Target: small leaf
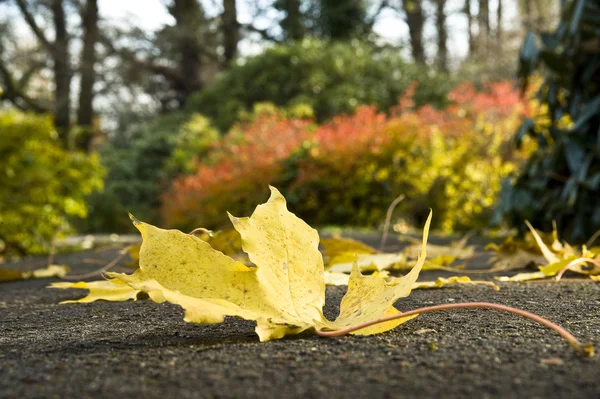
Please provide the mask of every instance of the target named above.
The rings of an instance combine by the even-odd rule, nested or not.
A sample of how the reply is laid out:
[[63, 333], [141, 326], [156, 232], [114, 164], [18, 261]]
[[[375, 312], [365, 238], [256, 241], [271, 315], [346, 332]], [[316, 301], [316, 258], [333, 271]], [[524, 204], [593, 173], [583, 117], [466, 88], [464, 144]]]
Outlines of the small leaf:
[[114, 301], [119, 301], [136, 300], [138, 295], [141, 291], [131, 287], [123, 281], [113, 279], [111, 280], [105, 280], [89, 282], [83, 282], [83, 281], [75, 283], [65, 282], [52, 283], [48, 288], [67, 289], [86, 289], [89, 291], [88, 295], [77, 300], [68, 300], [61, 302], [61, 304], [74, 303], [87, 303], [99, 300]]

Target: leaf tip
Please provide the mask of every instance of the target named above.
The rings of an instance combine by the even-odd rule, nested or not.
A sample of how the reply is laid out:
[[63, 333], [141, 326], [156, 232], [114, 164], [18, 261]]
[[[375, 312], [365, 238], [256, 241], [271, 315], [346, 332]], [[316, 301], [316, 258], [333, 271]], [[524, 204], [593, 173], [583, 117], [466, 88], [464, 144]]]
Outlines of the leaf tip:
[[269, 199], [269, 203], [271, 201], [283, 200], [284, 202], [286, 201], [285, 198], [277, 188], [273, 186], [269, 185], [269, 187], [271, 194]]
[[138, 219], [130, 212], [128, 212], [128, 215], [130, 219], [135, 226], [138, 226], [142, 224], [142, 222]]

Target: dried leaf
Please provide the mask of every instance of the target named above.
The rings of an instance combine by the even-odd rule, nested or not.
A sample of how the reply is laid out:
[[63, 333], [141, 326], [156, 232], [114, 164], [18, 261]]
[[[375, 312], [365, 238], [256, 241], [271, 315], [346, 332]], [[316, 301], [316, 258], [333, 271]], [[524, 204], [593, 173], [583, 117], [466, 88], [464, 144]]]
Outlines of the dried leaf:
[[506, 282], [519, 282], [532, 280], [541, 279], [547, 277], [543, 272], [539, 271], [540, 272], [519, 273], [511, 277], [505, 276], [498, 276], [494, 277], [497, 281]]
[[[409, 295], [425, 260], [425, 248], [431, 219], [430, 215], [425, 226], [421, 253], [414, 268], [404, 277], [386, 279], [376, 276], [362, 276], [357, 265], [353, 269], [348, 282], [349, 288], [340, 305], [340, 316], [334, 321], [328, 321], [321, 312], [325, 301], [325, 282], [322, 256], [318, 250], [319, 238], [316, 231], [287, 210], [285, 199], [275, 188], [271, 188], [271, 196], [268, 202], [258, 206], [250, 218], [229, 217], [242, 238], [242, 247], [256, 267], [248, 267], [216, 250], [200, 239], [175, 230], [164, 230], [131, 218], [143, 237], [140, 253], [140, 268], [130, 275], [114, 273], [108, 275], [126, 283], [135, 290], [146, 292], [153, 301], [160, 303], [166, 301], [182, 306], [185, 310], [185, 320], [198, 323], [215, 323], [223, 321], [225, 316], [237, 316], [257, 322], [256, 331], [262, 342], [309, 329], [339, 329], [399, 312], [391, 305], [398, 299]], [[386, 331], [413, 317], [411, 316], [360, 330], [355, 334], [370, 334]]]
[[[555, 276], [568, 266], [569, 270], [590, 276], [600, 273], [600, 271], [596, 268], [589, 269], [585, 267], [587, 263], [584, 258], [593, 259], [596, 255], [583, 246], [580, 254], [578, 254], [575, 249], [568, 245], [567, 243], [561, 244], [558, 238], [556, 227], [554, 228], [552, 250], [547, 246], [538, 232], [526, 221], [528, 227], [547, 263], [546, 265], [539, 265], [539, 272], [521, 273], [511, 277], [504, 276], [496, 277], [497, 280], [502, 281], [521, 282]], [[578, 258], [583, 261], [577, 262]]]
[[113, 279], [111, 280], [104, 280], [89, 282], [76, 282], [78, 283], [62, 282], [52, 283], [48, 288], [67, 289], [87, 289], [89, 292], [87, 296], [77, 300], [68, 300], [61, 302], [61, 304], [72, 303], [87, 303], [99, 300], [114, 301], [136, 300], [138, 295], [141, 291], [131, 287], [123, 281]]
[[328, 263], [332, 264], [331, 260], [342, 254], [374, 254], [378, 252], [377, 250], [359, 241], [349, 238], [333, 237], [331, 238], [323, 238], [320, 243], [323, 249], [324, 255], [331, 261]]
[[439, 277], [436, 281], [424, 282], [416, 282], [412, 289], [420, 289], [441, 288], [448, 285], [460, 284], [473, 285], [487, 285], [492, 287], [496, 291], [500, 290], [497, 285], [490, 281], [471, 280], [468, 276], [452, 276], [454, 277], [447, 278]]
[[[453, 261], [457, 259], [469, 259], [473, 257], [475, 248], [474, 246], [467, 246], [465, 240], [461, 240], [447, 245], [439, 245], [429, 244], [427, 250], [431, 258], [430, 262], [434, 259], [438, 258], [438, 260], [454, 258]], [[416, 258], [419, 251], [419, 247], [417, 243], [414, 243], [403, 249], [408, 258]]]
[[356, 262], [361, 272], [370, 271], [380, 271], [398, 267], [402, 267], [406, 265], [406, 257], [402, 254], [392, 254], [382, 253], [380, 254], [366, 254], [362, 255], [348, 254], [349, 261], [345, 263], [336, 263], [329, 266], [328, 270], [332, 272], [345, 273], [351, 273], [354, 263]]
[[6, 282], [11, 281], [31, 279], [52, 278], [59, 278], [64, 276], [68, 273], [69, 267], [65, 265], [51, 265], [45, 268], [42, 268], [31, 271], [25, 271], [13, 270], [4, 268], [0, 268], [0, 282]]

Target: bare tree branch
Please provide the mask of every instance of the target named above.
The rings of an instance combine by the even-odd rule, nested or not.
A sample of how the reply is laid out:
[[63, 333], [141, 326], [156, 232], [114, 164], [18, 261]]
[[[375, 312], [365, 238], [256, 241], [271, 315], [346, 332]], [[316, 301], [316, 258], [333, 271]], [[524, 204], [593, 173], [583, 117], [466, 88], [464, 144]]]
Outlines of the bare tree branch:
[[24, 111], [32, 111], [38, 113], [42, 113], [49, 112], [49, 109], [43, 106], [30, 97], [25, 92], [25, 88], [26, 86], [18, 84], [16, 79], [11, 74], [4, 64], [0, 60], [0, 79], [4, 85], [3, 89], [0, 93], [0, 101], [4, 100], [9, 101], [18, 108]]
[[28, 25], [31, 29], [40, 42], [50, 51], [54, 53], [56, 50], [54, 43], [50, 42], [43, 31], [36, 22], [34, 17], [29, 10], [25, 1], [26, 0], [15, 0], [17, 5], [23, 16]]

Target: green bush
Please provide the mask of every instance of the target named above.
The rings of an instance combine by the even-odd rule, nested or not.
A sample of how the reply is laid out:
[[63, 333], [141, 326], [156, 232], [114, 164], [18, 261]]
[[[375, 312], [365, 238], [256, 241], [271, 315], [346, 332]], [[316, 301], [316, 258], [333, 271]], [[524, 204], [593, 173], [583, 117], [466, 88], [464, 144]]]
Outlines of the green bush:
[[0, 252], [8, 256], [43, 252], [57, 234], [68, 232], [70, 228], [69, 219], [74, 217], [83, 218], [87, 216], [86, 196], [102, 188], [102, 172], [97, 155], [89, 155], [79, 152], [69, 152], [62, 148], [50, 117], [23, 113], [14, 111], [0, 111], [0, 118], [0, 220]]
[[521, 143], [526, 136], [537, 142], [538, 147], [512, 185], [508, 181], [503, 192], [499, 214], [510, 220], [513, 225], [523, 229], [525, 220], [529, 220], [534, 226], [550, 231], [555, 220], [562, 237], [572, 242], [583, 242], [600, 228], [600, 208], [597, 203], [600, 193], [600, 46], [597, 41], [600, 27], [600, 11], [597, 1], [585, 0], [568, 0], [563, 8], [561, 21], [555, 32], [542, 34], [539, 43], [533, 33], [528, 34], [521, 52], [520, 77], [525, 85], [537, 68], [543, 66], [545, 80], [538, 92], [541, 114], [538, 118], [526, 118], [517, 133], [517, 141]]
[[131, 212], [141, 219], [151, 222], [157, 222], [161, 201], [160, 196], [172, 178], [179, 174], [194, 170], [196, 160], [205, 157], [206, 152], [219, 136], [218, 132], [210, 125], [207, 119], [197, 114], [175, 113], [159, 117], [148, 123], [140, 124], [126, 134], [122, 134], [103, 144], [100, 149], [102, 163], [108, 172], [106, 178], [104, 192], [94, 194], [90, 199], [90, 216], [80, 228], [85, 231], [104, 232], [124, 232], [133, 231], [127, 216], [127, 212]]
[[445, 104], [445, 95], [450, 88], [447, 77], [404, 61], [397, 51], [378, 49], [358, 41], [327, 43], [309, 39], [288, 45], [279, 45], [246, 60], [244, 64], [235, 66], [223, 74], [208, 88], [192, 96], [188, 104], [189, 110], [207, 115], [222, 132], [226, 131], [239, 119], [240, 115], [251, 110], [256, 103], [269, 102], [281, 107], [304, 103], [313, 109], [318, 123], [338, 115], [351, 112], [359, 105], [376, 105], [378, 109], [388, 111], [413, 81], [419, 83], [415, 98], [417, 105], [429, 103], [440, 105]]

